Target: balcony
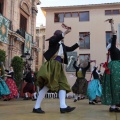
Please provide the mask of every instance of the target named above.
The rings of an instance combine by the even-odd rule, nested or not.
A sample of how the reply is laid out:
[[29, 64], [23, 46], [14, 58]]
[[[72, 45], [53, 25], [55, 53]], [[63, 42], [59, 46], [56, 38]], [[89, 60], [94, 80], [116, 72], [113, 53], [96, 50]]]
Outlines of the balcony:
[[25, 37], [25, 30], [21, 29], [19, 29], [15, 32], [17, 33], [23, 37], [24, 39]]

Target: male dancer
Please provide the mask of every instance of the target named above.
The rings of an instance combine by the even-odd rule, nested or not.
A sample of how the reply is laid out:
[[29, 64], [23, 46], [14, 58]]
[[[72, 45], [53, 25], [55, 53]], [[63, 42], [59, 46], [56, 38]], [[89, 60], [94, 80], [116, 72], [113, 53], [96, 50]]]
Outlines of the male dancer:
[[44, 53], [44, 57], [45, 57], [47, 61], [42, 65], [38, 73], [37, 79], [38, 81], [38, 85], [39, 85], [41, 90], [39, 91], [39, 95], [37, 99], [36, 103], [33, 109], [33, 112], [36, 113], [45, 113], [41, 108], [41, 103], [44, 97], [48, 90], [52, 91], [57, 92], [59, 93], [60, 107], [60, 111], [61, 113], [65, 113], [73, 111], [76, 108], [74, 107], [67, 106], [66, 102], [65, 101], [66, 93], [70, 92], [71, 90], [64, 72], [62, 65], [62, 63], [67, 64], [68, 64], [67, 55], [66, 51], [67, 52], [69, 52], [74, 50], [80, 46], [80, 42], [79, 40], [77, 44], [76, 42], [73, 46], [69, 47], [65, 45], [64, 44], [62, 41], [65, 35], [69, 33], [72, 30], [69, 28], [64, 32], [63, 32], [60, 30], [56, 30], [51, 38], [47, 39], [48, 42], [49, 40], [49, 46], [48, 50]]

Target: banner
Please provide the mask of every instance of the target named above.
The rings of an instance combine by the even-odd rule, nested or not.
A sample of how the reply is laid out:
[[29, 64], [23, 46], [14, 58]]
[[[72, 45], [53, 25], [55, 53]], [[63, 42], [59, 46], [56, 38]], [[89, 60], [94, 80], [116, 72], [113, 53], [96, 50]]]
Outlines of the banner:
[[25, 40], [24, 53], [28, 52], [27, 51], [31, 54], [31, 50], [32, 42], [32, 36], [29, 34], [25, 32]]
[[8, 31], [10, 23], [10, 20], [9, 20], [0, 14], [0, 42], [7, 43], [8, 44], [9, 43], [8, 38]]

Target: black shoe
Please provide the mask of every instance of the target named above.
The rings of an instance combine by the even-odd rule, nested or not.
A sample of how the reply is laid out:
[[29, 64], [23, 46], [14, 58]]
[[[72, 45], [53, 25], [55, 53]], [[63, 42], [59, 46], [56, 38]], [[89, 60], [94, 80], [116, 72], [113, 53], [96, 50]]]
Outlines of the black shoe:
[[117, 107], [120, 107], [120, 104], [116, 104]]
[[81, 100], [85, 99], [85, 97], [81, 97]]
[[120, 112], [120, 109], [118, 108], [111, 108], [110, 106], [109, 111], [110, 112]]
[[60, 108], [60, 112], [63, 113], [70, 112], [74, 110], [75, 108], [76, 107], [72, 107], [68, 106], [67, 108]]
[[74, 99], [74, 103], [75, 102], [78, 100]]
[[6, 99], [2, 100], [5, 101], [9, 101]]
[[36, 101], [38, 99], [32, 99], [32, 101]]
[[95, 105], [95, 103], [93, 102], [89, 102], [90, 105]]
[[93, 100], [93, 102], [98, 103], [97, 100]]
[[40, 108], [37, 109], [33, 108], [33, 109], [33, 113], [42, 113], [40, 114], [46, 113]]
[[93, 102], [98, 103], [102, 102], [99, 100], [100, 101], [94, 100], [93, 101]]
[[80, 98], [79, 96], [77, 100], [80, 100]]
[[30, 98], [26, 97], [22, 100], [30, 100], [28, 99]]

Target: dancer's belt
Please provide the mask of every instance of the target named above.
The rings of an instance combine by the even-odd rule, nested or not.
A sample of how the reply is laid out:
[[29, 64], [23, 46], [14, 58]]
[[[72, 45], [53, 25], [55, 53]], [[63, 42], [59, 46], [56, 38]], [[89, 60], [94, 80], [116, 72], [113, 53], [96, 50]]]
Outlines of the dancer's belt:
[[56, 56], [54, 60], [56, 60], [60, 62], [61, 64], [63, 62], [63, 58], [62, 60], [61, 56]]

